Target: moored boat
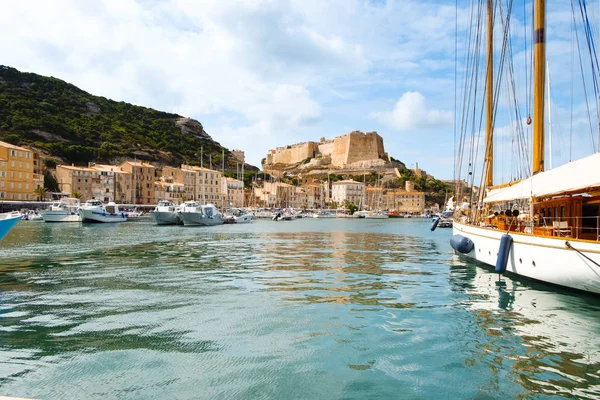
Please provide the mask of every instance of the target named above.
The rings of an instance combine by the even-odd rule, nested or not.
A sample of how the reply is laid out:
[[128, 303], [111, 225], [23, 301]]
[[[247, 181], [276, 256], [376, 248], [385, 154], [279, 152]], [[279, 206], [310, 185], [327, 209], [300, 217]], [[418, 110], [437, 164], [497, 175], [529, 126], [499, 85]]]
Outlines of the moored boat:
[[185, 226], [208, 226], [221, 225], [224, 223], [224, 219], [213, 204], [200, 205], [200, 202], [186, 202], [179, 212], [179, 215]]
[[117, 204], [110, 202], [105, 205], [99, 200], [92, 199], [87, 201], [79, 210], [83, 222], [115, 223], [123, 222], [127, 221], [128, 217], [126, 213], [120, 210]]
[[75, 198], [64, 198], [51, 204], [47, 210], [40, 210], [39, 214], [45, 222], [81, 222], [82, 219], [79, 213], [80, 201]]
[[179, 209], [172, 201], [166, 200], [160, 200], [155, 209], [150, 212], [153, 223], [160, 225], [174, 225], [183, 224], [182, 220], [178, 213]]
[[[527, 278], [600, 295], [600, 153], [573, 161], [545, 172], [544, 99], [545, 73], [545, 0], [535, 0], [535, 7], [533, 89], [534, 97], [533, 138], [531, 163], [528, 177], [493, 187], [493, 132], [495, 120], [494, 98], [491, 68], [488, 68], [486, 96], [486, 135], [485, 160], [482, 172], [482, 187], [477, 206], [467, 209], [460, 208], [455, 212], [451, 245], [457, 253], [491, 266], [499, 273], [510, 273]], [[491, 49], [493, 27], [488, 21], [488, 49]], [[494, 15], [489, 2], [487, 15]], [[488, 57], [488, 65], [492, 65], [491, 53]], [[587, 17], [582, 9], [582, 17]]]
[[17, 212], [10, 212], [6, 213], [0, 213], [0, 240], [2, 240], [15, 225], [22, 219], [22, 215]]

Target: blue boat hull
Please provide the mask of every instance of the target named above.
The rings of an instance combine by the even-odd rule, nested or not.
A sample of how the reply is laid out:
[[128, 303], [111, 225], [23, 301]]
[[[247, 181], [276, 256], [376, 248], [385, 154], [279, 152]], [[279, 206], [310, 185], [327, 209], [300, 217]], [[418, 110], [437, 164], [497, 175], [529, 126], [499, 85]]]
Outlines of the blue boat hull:
[[17, 223], [20, 219], [21, 221], [21, 217], [22, 216], [19, 215], [15, 216], [7, 216], [6, 218], [0, 219], [0, 240], [2, 240], [8, 233]]

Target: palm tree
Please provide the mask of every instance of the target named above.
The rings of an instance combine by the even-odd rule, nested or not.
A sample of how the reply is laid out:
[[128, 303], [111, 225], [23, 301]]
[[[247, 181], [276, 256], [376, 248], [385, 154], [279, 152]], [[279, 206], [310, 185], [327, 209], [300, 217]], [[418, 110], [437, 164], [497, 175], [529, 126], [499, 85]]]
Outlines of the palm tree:
[[82, 197], [81, 193], [77, 192], [73, 192], [72, 195], [73, 198], [80, 199]]
[[48, 192], [48, 189], [42, 186], [40, 186], [36, 188], [34, 192], [38, 197], [38, 201], [42, 200], [47, 192]]

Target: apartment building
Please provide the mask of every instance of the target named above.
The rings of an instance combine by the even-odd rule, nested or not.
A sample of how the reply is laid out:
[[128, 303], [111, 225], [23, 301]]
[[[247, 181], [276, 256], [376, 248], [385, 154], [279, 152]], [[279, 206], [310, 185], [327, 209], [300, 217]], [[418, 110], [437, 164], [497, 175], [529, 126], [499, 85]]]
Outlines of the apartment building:
[[132, 176], [131, 174], [122, 170], [119, 166], [102, 164], [94, 164], [89, 166], [99, 172], [99, 182], [97, 182], [93, 185], [92, 192], [95, 198], [107, 202], [112, 201], [123, 204], [129, 204], [133, 203]]
[[364, 183], [351, 180], [343, 180], [343, 181], [332, 182], [332, 200], [337, 203], [338, 207], [342, 208], [346, 201], [353, 204], [357, 206], [361, 205], [361, 203], [364, 197]]
[[156, 203], [154, 183], [157, 179], [157, 172], [155, 167], [151, 164], [139, 161], [124, 161], [119, 167], [125, 172], [130, 174], [131, 186], [133, 192], [132, 204], [143, 204], [150, 205]]
[[172, 201], [177, 204], [182, 202], [186, 200], [187, 196], [184, 183], [178, 183], [173, 176], [162, 176], [159, 180], [155, 182], [155, 197], [157, 201], [162, 200], [168, 200]]
[[[86, 201], [100, 194], [99, 188], [101, 184], [100, 171], [89, 167], [82, 167], [63, 165], [57, 165], [55, 175], [59, 188], [61, 192], [70, 194], [79, 193], [82, 201]], [[102, 197], [97, 198], [102, 200]]]
[[[31, 200], [35, 199], [35, 193], [33, 159], [33, 151], [0, 141], [0, 199], [15, 200]], [[40, 183], [38, 178], [37, 183]]]
[[197, 173], [195, 198], [204, 204], [211, 203], [217, 206], [224, 206], [226, 202], [222, 181], [223, 177], [221, 172], [201, 167], [185, 165], [185, 164], [180, 167]]
[[244, 182], [233, 178], [225, 177], [222, 180], [222, 192], [226, 194], [227, 199], [226, 204], [232, 207], [243, 207], [245, 203], [244, 202]]

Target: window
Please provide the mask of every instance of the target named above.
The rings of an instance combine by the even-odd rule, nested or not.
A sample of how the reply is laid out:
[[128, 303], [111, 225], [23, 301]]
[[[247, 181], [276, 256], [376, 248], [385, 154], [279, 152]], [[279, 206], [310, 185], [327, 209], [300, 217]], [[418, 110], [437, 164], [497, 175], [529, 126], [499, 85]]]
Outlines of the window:
[[25, 188], [25, 189], [29, 189], [29, 183], [26, 183]]
[[26, 179], [29, 179], [30, 178], [30, 174], [28, 172], [26, 175]]
[[11, 182], [10, 185], [11, 189], [14, 189], [14, 182]]
[[19, 168], [22, 168], [23, 167], [23, 163], [21, 162], [19, 162]]
[[28, 200], [29, 200], [29, 194], [25, 194], [25, 199]]
[[26, 159], [29, 159], [30, 157], [30, 153], [26, 153], [25, 155]]
[[18, 174], [18, 178], [20, 178], [21, 180], [22, 176], [22, 172], [19, 172]]
[[16, 156], [16, 150], [11, 150], [10, 152], [11, 156]]
[[22, 151], [19, 151], [19, 157], [23, 157], [23, 155]]
[[11, 166], [14, 167], [15, 167], [15, 162], [13, 161], [11, 161]]

